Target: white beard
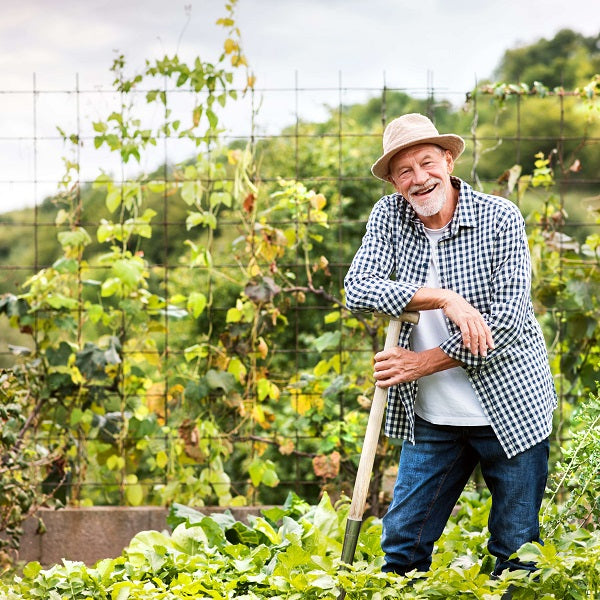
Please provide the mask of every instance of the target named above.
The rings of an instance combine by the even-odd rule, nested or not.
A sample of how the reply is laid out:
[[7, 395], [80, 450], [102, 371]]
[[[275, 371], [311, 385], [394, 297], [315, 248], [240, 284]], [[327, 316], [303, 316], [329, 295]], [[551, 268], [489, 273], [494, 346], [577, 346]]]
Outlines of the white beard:
[[[435, 215], [440, 212], [446, 201], [445, 186], [442, 180], [436, 178], [432, 178], [423, 185], [419, 186], [413, 186], [408, 192], [408, 196], [407, 200], [419, 216], [428, 217]], [[413, 195], [436, 184], [438, 184], [436, 189], [427, 199], [423, 200]]]

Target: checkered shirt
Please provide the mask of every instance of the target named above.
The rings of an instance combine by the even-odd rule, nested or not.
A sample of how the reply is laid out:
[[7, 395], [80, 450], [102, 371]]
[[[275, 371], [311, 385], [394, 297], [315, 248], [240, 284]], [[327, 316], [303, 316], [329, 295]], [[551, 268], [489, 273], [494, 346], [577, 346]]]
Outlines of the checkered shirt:
[[[534, 315], [530, 294], [531, 272], [530, 257], [524, 221], [517, 207], [506, 199], [478, 192], [464, 182], [452, 177], [453, 186], [460, 188], [458, 206], [449, 229], [437, 244], [441, 287], [456, 291], [480, 311], [492, 331], [495, 347], [485, 357], [472, 355], [464, 346], [458, 326], [446, 318], [450, 336], [439, 346], [445, 353], [461, 362], [501, 445], [509, 458], [545, 439], [551, 432], [553, 410], [556, 406], [556, 395], [542, 331]], [[418, 289], [424, 286], [430, 261], [431, 248], [420, 220], [412, 208], [400, 194], [383, 196], [375, 205], [368, 220], [365, 235], [345, 278], [346, 304], [351, 311], [375, 311], [398, 317]], [[414, 443], [414, 404], [418, 382], [411, 382], [389, 388], [385, 432], [390, 437], [407, 439]], [[408, 349], [411, 324], [403, 323], [398, 344]]]

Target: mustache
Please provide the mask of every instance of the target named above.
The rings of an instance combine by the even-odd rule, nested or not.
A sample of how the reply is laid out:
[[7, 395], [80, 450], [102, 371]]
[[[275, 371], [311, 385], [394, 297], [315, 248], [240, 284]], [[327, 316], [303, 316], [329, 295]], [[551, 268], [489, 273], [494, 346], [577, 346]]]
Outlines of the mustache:
[[416, 194], [414, 193], [419, 193], [432, 187], [437, 184], [442, 183], [441, 179], [433, 177], [429, 178], [424, 184], [411, 186], [408, 191], [409, 195]]

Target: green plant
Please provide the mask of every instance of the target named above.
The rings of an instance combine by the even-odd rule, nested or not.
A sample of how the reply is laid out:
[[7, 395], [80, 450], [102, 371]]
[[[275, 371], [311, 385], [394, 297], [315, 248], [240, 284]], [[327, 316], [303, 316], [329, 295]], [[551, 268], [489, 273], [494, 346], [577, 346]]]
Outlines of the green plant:
[[383, 558], [379, 545], [382, 524], [372, 517], [365, 523], [359, 539], [355, 564], [351, 566], [340, 564], [341, 541], [348, 505], [345, 501], [333, 506], [326, 495], [318, 505], [310, 505], [291, 493], [280, 508], [270, 509], [244, 523], [235, 520], [228, 514], [208, 516], [181, 505], [173, 505], [168, 520], [173, 533], [148, 531], [137, 534], [119, 558], [100, 560], [94, 567], [68, 561], [45, 570], [37, 563], [26, 564], [21, 575], [10, 582], [0, 583], [0, 593], [9, 600], [24, 598], [114, 599], [119, 598], [169, 599], [190, 598], [259, 600], [266, 599], [336, 599], [343, 588], [348, 598], [359, 600], [459, 598], [501, 598], [510, 587], [514, 598], [595, 598], [600, 590], [600, 581], [596, 566], [600, 551], [600, 538], [596, 532], [569, 533], [543, 546], [528, 544], [518, 552], [522, 559], [537, 562], [539, 578], [528, 577], [524, 571], [507, 572], [498, 580], [489, 578], [494, 561], [485, 550], [486, 526], [490, 501], [471, 492], [462, 497], [462, 510], [450, 522], [437, 546], [431, 572], [414, 578], [381, 573]]
[[[61, 504], [60, 500], [53, 499], [57, 486], [68, 477], [62, 462], [62, 450], [60, 442], [51, 448], [27, 444], [27, 438], [34, 423], [39, 417], [47, 398], [39, 398], [32, 407], [31, 396], [35, 397], [38, 373], [17, 367], [11, 371], [0, 371], [0, 474], [0, 529], [5, 535], [0, 538], [0, 569], [10, 562], [9, 551], [17, 549], [22, 531], [21, 525], [23, 520], [33, 514], [40, 504], [53, 502], [57, 505]], [[39, 485], [43, 480], [46, 484], [44, 492], [40, 494]], [[55, 482], [50, 481], [49, 474], [55, 475]]]
[[578, 527], [596, 527], [600, 521], [600, 499], [597, 492], [600, 482], [600, 402], [597, 392], [578, 407], [573, 418], [570, 438], [562, 448], [562, 455], [552, 474], [552, 482], [543, 516], [546, 535], [552, 538], [558, 530], [575, 523]]

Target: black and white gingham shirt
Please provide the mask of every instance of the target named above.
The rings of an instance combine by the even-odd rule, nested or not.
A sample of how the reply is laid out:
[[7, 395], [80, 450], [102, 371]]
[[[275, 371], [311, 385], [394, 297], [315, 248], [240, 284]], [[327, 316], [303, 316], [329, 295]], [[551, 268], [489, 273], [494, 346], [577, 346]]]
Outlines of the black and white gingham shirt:
[[[517, 207], [508, 200], [475, 191], [468, 184], [453, 177], [451, 182], [460, 189], [458, 205], [450, 227], [438, 243], [439, 270], [441, 286], [456, 291], [482, 313], [492, 332], [495, 348], [487, 353], [487, 357], [473, 355], [464, 347], [458, 326], [446, 319], [450, 336], [439, 346], [445, 353], [461, 362], [500, 442], [509, 458], [545, 439], [551, 432], [553, 410], [556, 406], [556, 396], [542, 331], [534, 315], [530, 295], [531, 267], [524, 221]], [[392, 194], [381, 198], [375, 205], [368, 220], [365, 236], [345, 279], [346, 305], [352, 311], [375, 311], [394, 316], [400, 315], [417, 290], [425, 285], [431, 249], [420, 220], [412, 208], [400, 194]], [[389, 436], [414, 441], [414, 403], [418, 382], [413, 382], [389, 388], [385, 432]], [[399, 345], [408, 348], [411, 324], [402, 323]]]

